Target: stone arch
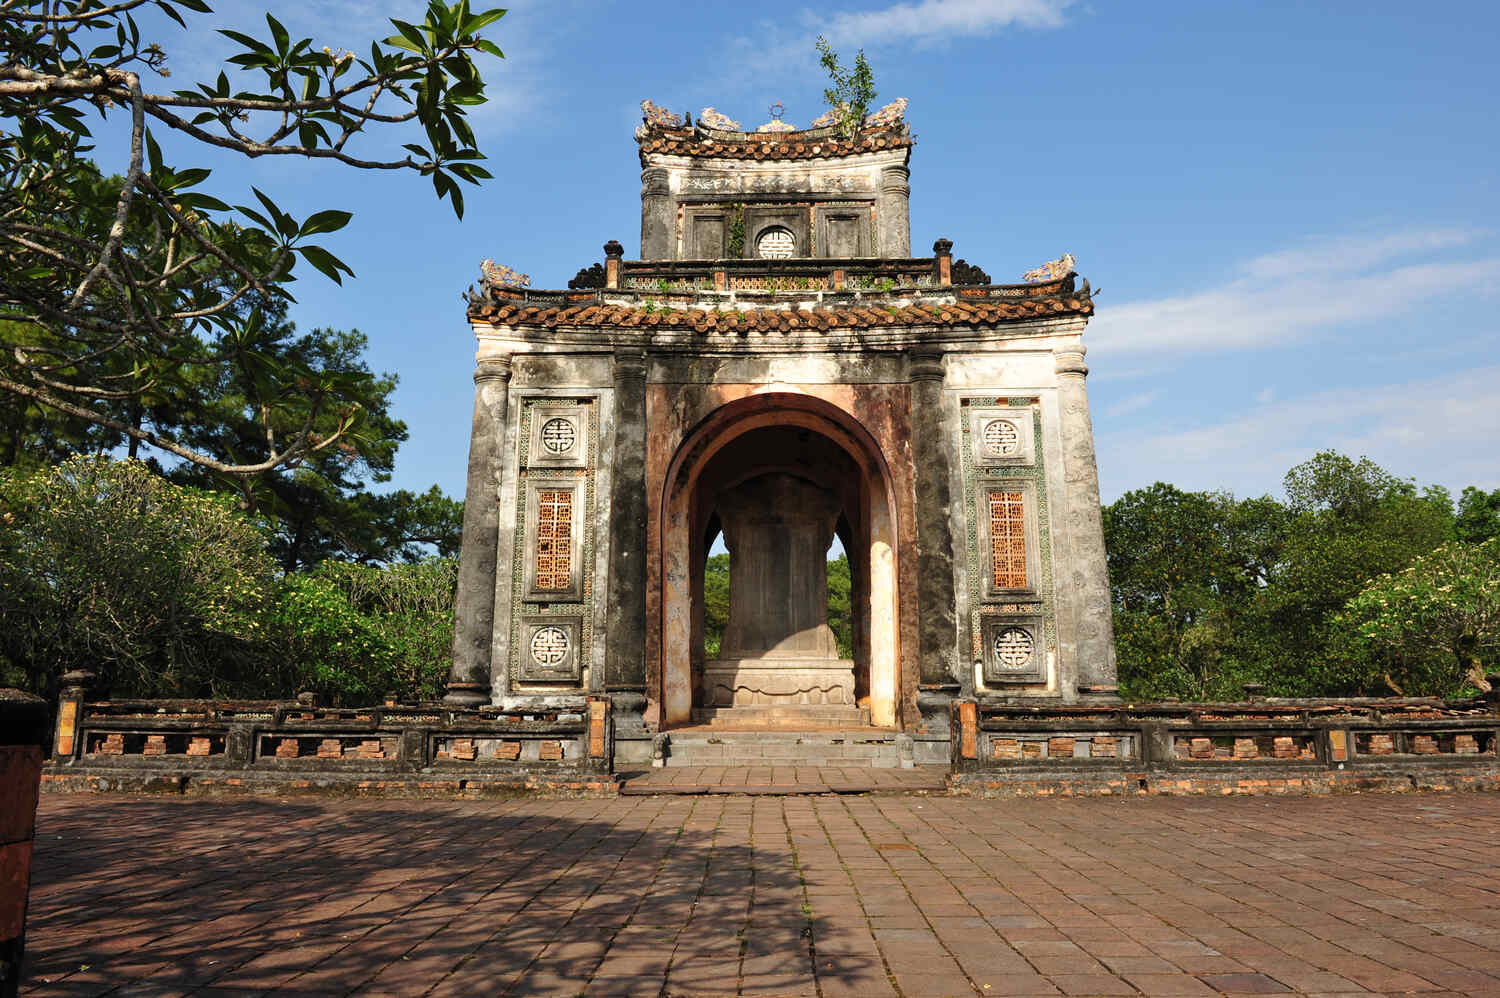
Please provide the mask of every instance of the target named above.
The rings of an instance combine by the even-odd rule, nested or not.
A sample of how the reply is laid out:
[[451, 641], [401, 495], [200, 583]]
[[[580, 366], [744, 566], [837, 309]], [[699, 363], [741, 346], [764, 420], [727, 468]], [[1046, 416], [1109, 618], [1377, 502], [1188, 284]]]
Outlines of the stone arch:
[[840, 532], [865, 598], [856, 626], [856, 640], [864, 645], [871, 721], [880, 727], [896, 727], [900, 713], [900, 660], [897, 520], [896, 499], [889, 465], [876, 439], [848, 412], [823, 399], [794, 392], [776, 391], [755, 394], [727, 403], [700, 421], [685, 437], [668, 466], [660, 501], [660, 662], [661, 718], [664, 728], [690, 721], [693, 707], [693, 663], [695, 632], [694, 571], [702, 549], [709, 541], [710, 525], [698, 507], [699, 479], [714, 456], [736, 440], [756, 430], [771, 427], [806, 429], [831, 441], [851, 459], [859, 472], [857, 511], [840, 523]]

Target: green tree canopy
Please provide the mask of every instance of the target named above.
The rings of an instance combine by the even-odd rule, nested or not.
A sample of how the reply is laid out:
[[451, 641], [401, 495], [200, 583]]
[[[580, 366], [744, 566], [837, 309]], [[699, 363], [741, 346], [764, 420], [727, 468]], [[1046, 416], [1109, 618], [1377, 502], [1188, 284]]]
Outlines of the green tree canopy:
[[28, 474], [15, 470], [0, 471], [0, 656], [25, 686], [52, 696], [60, 672], [82, 666], [98, 673], [102, 688], [139, 696], [242, 696], [276, 682], [263, 673], [264, 649], [280, 639], [267, 625], [263, 610], [275, 600], [274, 567], [267, 551], [268, 532], [238, 510], [231, 497], [173, 485], [140, 463], [78, 456], [58, 466]]
[[1390, 651], [1400, 667], [1398, 681], [1422, 689], [1454, 690], [1466, 682], [1483, 685], [1486, 668], [1500, 660], [1500, 538], [1473, 544], [1454, 540], [1415, 560], [1401, 572], [1382, 574], [1351, 600], [1338, 623], [1353, 630], [1359, 639]]
[[[0, 357], [0, 390], [48, 410], [143, 442], [220, 474], [253, 475], [299, 461], [357, 433], [366, 419], [358, 378], [260, 349], [262, 310], [291, 299], [288, 285], [306, 265], [339, 282], [351, 270], [316, 240], [348, 224], [350, 213], [330, 207], [296, 219], [257, 188], [229, 203], [204, 187], [211, 171], [197, 164], [168, 161], [153, 130], [170, 130], [196, 143], [247, 156], [287, 156], [334, 161], [352, 169], [411, 171], [426, 176], [461, 216], [460, 183], [488, 178], [465, 111], [485, 99], [476, 54], [502, 55], [481, 33], [505, 13], [431, 0], [421, 23], [392, 20], [396, 35], [349, 53], [297, 39], [271, 14], [259, 36], [224, 28], [239, 50], [227, 61], [234, 71], [175, 90], [153, 90], [148, 79], [167, 75], [162, 41], [144, 36], [134, 16], [143, 8], [159, 9], [180, 23], [213, 14], [203, 0], [18, 0], [0, 7], [0, 311], [7, 349]], [[202, 368], [236, 368], [245, 379], [245, 417], [259, 424], [264, 452], [240, 458], [197, 448], [170, 434], [121, 416], [199, 378]], [[113, 179], [94, 164], [89, 113], [128, 121], [128, 145], [111, 164]], [[13, 415], [24, 426], [28, 409]]]

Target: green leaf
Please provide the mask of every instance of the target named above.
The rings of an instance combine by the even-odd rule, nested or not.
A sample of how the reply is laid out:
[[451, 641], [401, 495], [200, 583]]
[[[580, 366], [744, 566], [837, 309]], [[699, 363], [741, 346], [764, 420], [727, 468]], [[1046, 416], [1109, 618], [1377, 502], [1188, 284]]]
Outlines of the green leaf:
[[252, 51], [263, 53], [269, 55], [273, 50], [262, 42], [247, 34], [227, 29], [220, 29], [219, 33]]
[[352, 212], [330, 209], [317, 212], [308, 218], [300, 228], [299, 235], [304, 236], [337, 231], [345, 227], [353, 216]]
[[[400, 33], [400, 37], [394, 36], [387, 39], [387, 43], [424, 55], [431, 53], [431, 47], [427, 38], [420, 29], [406, 22], [391, 18], [391, 23]], [[403, 43], [402, 38], [406, 39], [409, 44]]]
[[482, 13], [471, 16], [462, 27], [464, 35], [472, 35], [502, 18], [507, 13], [507, 9], [493, 9]]
[[271, 30], [276, 44], [276, 51], [281, 55], [285, 56], [290, 46], [290, 37], [286, 28], [268, 12], [265, 17]]
[[355, 276], [353, 271], [339, 259], [321, 247], [315, 246], [299, 246], [296, 250], [311, 264], [336, 283], [342, 284], [341, 272], [346, 273], [351, 277]]

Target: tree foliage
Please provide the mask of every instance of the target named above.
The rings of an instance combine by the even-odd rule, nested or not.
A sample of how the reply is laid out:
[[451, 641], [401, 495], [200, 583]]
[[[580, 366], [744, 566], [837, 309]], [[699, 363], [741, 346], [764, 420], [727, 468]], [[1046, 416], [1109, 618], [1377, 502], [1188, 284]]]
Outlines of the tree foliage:
[[68, 668], [88, 667], [99, 675], [103, 688], [140, 696], [244, 695], [265, 685], [262, 649], [276, 638], [262, 614], [275, 592], [273, 564], [266, 551], [267, 531], [239, 511], [229, 497], [172, 485], [140, 463], [80, 457], [30, 475], [13, 470], [0, 473], [0, 652], [18, 680], [39, 693], [54, 694], [57, 677]]
[[1121, 685], [1132, 697], [1238, 697], [1242, 683], [1258, 682], [1279, 695], [1372, 695], [1401, 691], [1451, 694], [1458, 689], [1453, 671], [1412, 671], [1410, 655], [1360, 638], [1341, 622], [1344, 609], [1376, 576], [1399, 572], [1455, 535], [1452, 498], [1442, 489], [1419, 490], [1412, 481], [1396, 478], [1369, 461], [1326, 452], [1292, 469], [1284, 479], [1285, 503], [1266, 497], [1241, 501], [1222, 493], [1188, 493], [1163, 484], [1132, 492], [1104, 509]]
[[1401, 572], [1382, 574], [1350, 601], [1338, 624], [1351, 628], [1360, 640], [1387, 649], [1403, 667], [1400, 680], [1414, 687], [1455, 689], [1466, 683], [1485, 684], [1484, 672], [1500, 658], [1500, 539], [1492, 538], [1479, 543], [1450, 542], [1417, 559]]
[[97, 673], [99, 692], [118, 697], [285, 697], [307, 688], [335, 702], [367, 703], [391, 690], [406, 698], [435, 698], [447, 671], [452, 638], [456, 562], [447, 557], [382, 567], [330, 561], [315, 570], [278, 577], [271, 547], [274, 529], [265, 519], [247, 515], [229, 495], [171, 483], [140, 462], [76, 456], [55, 468], [0, 472], [0, 680], [53, 698], [61, 672], [82, 667]]
[[830, 44], [820, 35], [815, 44], [820, 57], [820, 64], [829, 75], [831, 86], [825, 88], [824, 95], [827, 106], [838, 114], [840, 123], [839, 129], [846, 138], [851, 138], [857, 133], [877, 95], [874, 85], [873, 74], [862, 49], [857, 53], [852, 68], [844, 69]]
[[295, 664], [295, 689], [317, 691], [330, 703], [368, 704], [391, 692], [406, 700], [434, 700], [441, 695], [451, 662], [457, 565], [453, 559], [430, 559], [383, 568], [329, 560], [312, 572], [290, 576], [275, 614], [287, 638], [287, 658]]
[[[227, 60], [236, 70], [177, 90], [153, 90], [147, 78], [166, 75], [166, 52], [159, 41], [144, 37], [135, 15], [149, 6], [180, 22], [213, 14], [203, 0], [15, 0], [0, 7], [0, 233], [0, 311], [7, 349], [0, 359], [0, 389], [35, 406], [144, 442], [220, 474], [255, 475], [329, 449], [364, 425], [358, 385], [339, 370], [320, 369], [258, 348], [263, 310], [291, 299], [288, 285], [306, 266], [338, 282], [352, 271], [316, 240], [347, 225], [351, 214], [331, 207], [296, 219], [258, 188], [232, 205], [204, 188], [210, 169], [169, 160], [153, 131], [171, 130], [200, 145], [250, 157], [291, 156], [336, 162], [355, 169], [411, 171], [430, 178], [438, 195], [462, 215], [460, 183], [488, 178], [465, 110], [485, 99], [475, 55], [502, 53], [480, 33], [505, 13], [432, 0], [421, 23], [391, 20], [397, 34], [358, 53], [315, 47], [311, 39], [295, 40], [273, 15], [260, 36], [223, 29], [239, 51]], [[241, 459], [219, 455], [122, 416], [121, 406], [147, 406], [204, 368], [234, 367], [246, 382], [245, 414], [258, 424], [264, 452]], [[93, 115], [126, 120], [129, 139], [110, 176], [95, 165], [89, 119]], [[399, 145], [362, 151], [365, 142]]]

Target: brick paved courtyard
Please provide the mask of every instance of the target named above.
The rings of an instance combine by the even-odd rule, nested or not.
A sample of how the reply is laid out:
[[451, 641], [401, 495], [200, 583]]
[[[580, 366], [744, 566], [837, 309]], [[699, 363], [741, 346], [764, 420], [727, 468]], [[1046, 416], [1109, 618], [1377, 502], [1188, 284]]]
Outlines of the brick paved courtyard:
[[968, 800], [927, 797], [635, 797], [610, 800], [493, 802], [196, 800], [46, 795], [40, 808], [29, 942], [29, 995], [490, 994], [933, 996], [947, 995], [1500, 994], [1500, 795], [1469, 794], [1298, 799]]

